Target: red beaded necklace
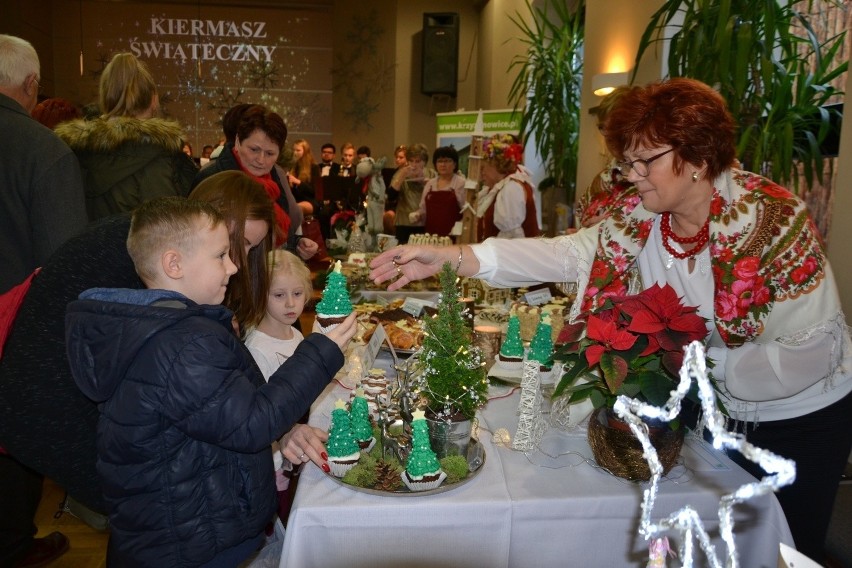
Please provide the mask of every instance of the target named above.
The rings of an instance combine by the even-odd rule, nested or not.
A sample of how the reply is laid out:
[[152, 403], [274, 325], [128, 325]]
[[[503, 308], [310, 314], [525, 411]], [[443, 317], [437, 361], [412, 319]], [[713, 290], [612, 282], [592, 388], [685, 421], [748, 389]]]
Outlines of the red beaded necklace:
[[[662, 236], [662, 243], [665, 249], [674, 257], [680, 259], [694, 259], [696, 253], [700, 252], [709, 240], [709, 216], [697, 234], [691, 237], [680, 237], [673, 232], [670, 223], [670, 213], [666, 212], [661, 215], [660, 229]], [[680, 244], [694, 244], [693, 248], [686, 252], [681, 252], [677, 250], [669, 243], [670, 239]]]

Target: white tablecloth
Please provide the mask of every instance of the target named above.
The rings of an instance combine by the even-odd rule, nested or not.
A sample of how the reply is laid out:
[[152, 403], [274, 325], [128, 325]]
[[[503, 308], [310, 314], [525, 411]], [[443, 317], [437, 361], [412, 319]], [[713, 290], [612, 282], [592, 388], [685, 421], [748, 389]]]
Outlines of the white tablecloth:
[[[474, 479], [450, 491], [434, 495], [401, 497], [364, 494], [329, 479], [312, 463], [302, 473], [285, 538], [280, 566], [303, 568], [459, 567], [646, 566], [648, 543], [637, 534], [643, 485], [627, 482], [594, 467], [583, 427], [568, 432], [552, 429], [546, 433], [538, 451], [526, 454], [492, 443], [492, 432], [505, 427], [513, 436], [517, 426], [518, 391], [509, 397], [492, 399], [480, 415], [480, 439], [486, 451], [486, 464]], [[731, 461], [698, 439], [688, 439], [683, 453], [685, 465], [676, 467], [661, 487], [652, 519], [659, 519], [689, 503], [698, 511], [724, 565], [725, 549], [717, 530], [719, 497], [754, 479]], [[770, 494], [737, 506], [735, 532], [741, 566], [776, 568], [779, 543], [793, 544], [788, 526], [776, 498]], [[311, 415], [311, 424], [327, 428], [331, 409], [338, 398], [348, 399], [348, 390], [333, 382], [317, 401]], [[696, 566], [706, 565], [696, 541]]]

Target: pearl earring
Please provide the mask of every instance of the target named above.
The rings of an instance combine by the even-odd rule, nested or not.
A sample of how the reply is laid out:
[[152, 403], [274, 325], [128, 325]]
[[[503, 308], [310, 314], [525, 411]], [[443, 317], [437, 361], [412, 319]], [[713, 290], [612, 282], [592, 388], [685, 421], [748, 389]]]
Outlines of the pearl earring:
[[698, 172], [693, 172], [692, 177], [691, 175], [693, 183], [697, 183], [699, 176]]

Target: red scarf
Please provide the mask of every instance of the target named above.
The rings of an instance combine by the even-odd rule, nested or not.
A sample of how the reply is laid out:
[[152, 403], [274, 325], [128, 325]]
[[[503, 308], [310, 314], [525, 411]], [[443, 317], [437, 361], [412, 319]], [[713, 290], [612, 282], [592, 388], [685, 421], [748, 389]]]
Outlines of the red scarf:
[[281, 194], [281, 188], [272, 177], [270, 172], [261, 176], [256, 176], [245, 168], [241, 161], [237, 150], [234, 148], [232, 152], [241, 170], [262, 184], [273, 203], [277, 223], [281, 230], [281, 235], [276, 235], [275, 242], [275, 246], [279, 247], [285, 243], [287, 238], [291, 221], [288, 215], [277, 202]]

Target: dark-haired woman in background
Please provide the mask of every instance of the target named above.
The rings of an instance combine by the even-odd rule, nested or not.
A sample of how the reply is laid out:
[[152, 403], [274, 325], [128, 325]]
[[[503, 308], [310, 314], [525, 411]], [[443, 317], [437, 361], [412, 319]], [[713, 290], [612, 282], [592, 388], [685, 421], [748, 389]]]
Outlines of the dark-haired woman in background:
[[238, 105], [227, 112], [223, 118], [223, 127], [227, 141], [219, 157], [199, 172], [195, 180], [196, 185], [208, 177], [222, 171], [239, 170], [249, 174], [262, 184], [275, 204], [278, 233], [275, 240], [277, 246], [285, 245], [287, 249], [298, 254], [304, 261], [310, 258], [317, 252], [317, 243], [301, 236], [302, 213], [293, 196], [286, 180], [286, 174], [276, 163], [287, 138], [287, 128], [281, 116], [260, 105]]
[[433, 164], [437, 172], [437, 177], [429, 179], [426, 183], [422, 194], [418, 210], [410, 213], [410, 220], [414, 222], [423, 222], [425, 226], [425, 232], [433, 235], [448, 236], [456, 222], [460, 220], [461, 211], [466, 201], [465, 177], [458, 173], [458, 154], [453, 146], [437, 148], [433, 154]]

